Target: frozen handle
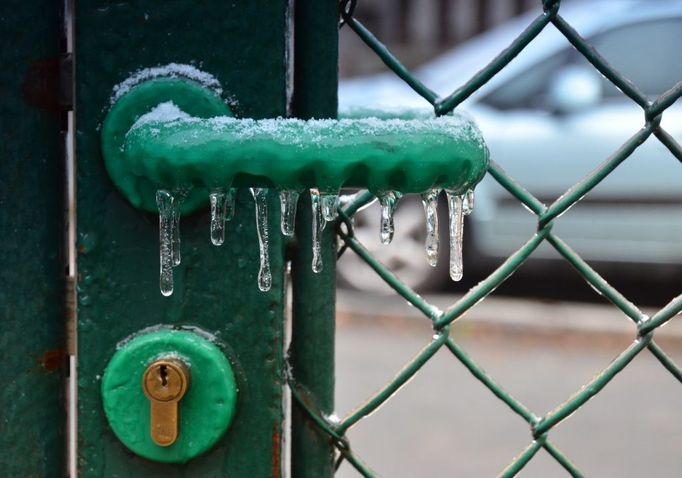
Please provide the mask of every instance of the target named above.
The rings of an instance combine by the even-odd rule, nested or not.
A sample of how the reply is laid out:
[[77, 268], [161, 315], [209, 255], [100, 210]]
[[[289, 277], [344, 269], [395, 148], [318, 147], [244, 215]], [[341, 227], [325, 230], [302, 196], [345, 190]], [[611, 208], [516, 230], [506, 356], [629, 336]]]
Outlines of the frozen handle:
[[[179, 238], [177, 228], [180, 216], [211, 204], [211, 239], [216, 246], [222, 243], [224, 222], [231, 212], [233, 189], [251, 187], [255, 199], [261, 198], [265, 189], [279, 189], [282, 202], [282, 233], [291, 234], [296, 200], [303, 190], [312, 190], [317, 229], [326, 222], [334, 220], [339, 190], [345, 188], [367, 189], [379, 197], [382, 205], [382, 240], [389, 243], [393, 233], [392, 213], [401, 194], [421, 194], [431, 220], [429, 235], [433, 239], [433, 200], [440, 190], [463, 200], [482, 178], [488, 166], [488, 151], [479, 131], [470, 119], [460, 115], [437, 117], [411, 114], [389, 118], [378, 112], [357, 112], [354, 117], [335, 120], [262, 119], [234, 119], [228, 106], [215, 93], [192, 81], [180, 79], [154, 79], [134, 87], [113, 105], [104, 122], [102, 132], [103, 154], [108, 172], [119, 190], [134, 207], [161, 214], [162, 270], [166, 295], [172, 292], [172, 267], [179, 263]], [[267, 268], [267, 231], [258, 228], [262, 251], [261, 269]], [[265, 202], [256, 200], [258, 221], [262, 225]], [[269, 277], [259, 277], [259, 287], [269, 289]], [[453, 230], [454, 242], [461, 243], [461, 226]], [[433, 261], [433, 246], [431, 242], [429, 261]]]

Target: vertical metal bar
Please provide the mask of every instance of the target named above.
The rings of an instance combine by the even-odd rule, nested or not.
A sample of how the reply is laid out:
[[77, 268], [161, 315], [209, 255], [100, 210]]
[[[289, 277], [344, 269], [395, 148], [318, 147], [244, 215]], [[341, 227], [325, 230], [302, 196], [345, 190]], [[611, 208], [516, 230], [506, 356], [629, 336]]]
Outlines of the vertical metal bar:
[[[263, 293], [256, 287], [259, 259], [253, 199], [246, 189], [237, 193], [235, 217], [226, 225], [226, 242], [218, 249], [209, 240], [209, 209], [181, 219], [182, 264], [174, 269], [175, 291], [170, 298], [159, 293], [159, 269], [158, 218], [132, 208], [112, 186], [100, 152], [100, 126], [109, 105], [112, 88], [140, 69], [170, 64], [191, 64], [217, 77], [238, 116], [256, 118], [284, 116], [286, 112], [286, 65], [287, 5], [284, 1], [223, 0], [159, 2], [125, 2], [105, 3], [98, 0], [75, 1], [76, 123], [76, 154], [78, 161], [78, 331], [79, 471], [81, 478], [118, 476], [151, 478], [182, 477], [280, 477], [283, 412], [284, 245], [279, 233], [278, 214], [269, 214], [272, 289]], [[114, 436], [104, 414], [101, 399], [101, 377], [119, 341], [143, 329], [160, 324], [197, 327], [219, 337], [236, 372], [239, 388], [238, 409], [230, 429], [211, 451], [182, 465], [153, 462], [135, 456]], [[275, 193], [267, 209], [276, 211]]]
[[335, 118], [337, 114], [338, 58], [338, 33], [339, 9], [337, 0], [296, 0], [294, 7], [294, 68], [293, 115], [300, 118]]
[[[332, 224], [328, 224], [322, 238], [324, 271], [316, 274], [312, 272], [312, 243], [311, 239], [312, 221], [310, 198], [306, 194], [300, 206], [296, 228], [298, 239], [292, 262], [293, 311], [290, 357], [293, 379], [305, 392], [305, 399], [325, 414], [332, 413], [334, 405], [334, 358], [336, 235]], [[296, 0], [294, 15], [294, 86], [292, 110], [295, 116], [303, 118], [329, 118], [337, 115], [338, 41], [338, 4], [336, 0]], [[323, 478], [334, 475], [334, 447], [329, 438], [310, 422], [304, 411], [293, 402], [292, 410], [291, 476]]]
[[11, 477], [63, 477], [65, 449], [64, 430], [65, 421], [63, 389], [66, 363], [64, 313], [63, 210], [63, 139], [59, 136], [65, 113], [59, 102], [61, 14], [59, 2], [44, 0], [22, 1], [3, 2], [0, 29], [5, 46], [0, 51], [0, 88], [2, 92], [0, 158], [0, 302], [0, 383], [0, 475]]

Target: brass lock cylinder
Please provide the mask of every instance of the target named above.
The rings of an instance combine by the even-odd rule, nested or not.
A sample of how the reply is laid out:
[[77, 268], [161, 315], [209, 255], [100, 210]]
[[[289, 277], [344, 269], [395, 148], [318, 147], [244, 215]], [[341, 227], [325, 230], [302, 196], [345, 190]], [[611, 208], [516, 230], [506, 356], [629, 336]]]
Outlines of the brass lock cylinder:
[[150, 434], [153, 441], [160, 446], [169, 446], [176, 442], [178, 436], [179, 410], [179, 403], [186, 393], [190, 383], [190, 375], [189, 368], [183, 361], [176, 358], [164, 358], [155, 361], [147, 368], [143, 376], [142, 385], [145, 395], [150, 400]]

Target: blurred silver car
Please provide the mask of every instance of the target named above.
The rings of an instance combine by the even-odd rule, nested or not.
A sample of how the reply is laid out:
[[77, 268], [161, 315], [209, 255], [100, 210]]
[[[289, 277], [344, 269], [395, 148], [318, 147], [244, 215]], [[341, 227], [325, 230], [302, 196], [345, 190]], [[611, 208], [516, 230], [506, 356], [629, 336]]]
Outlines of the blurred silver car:
[[[603, 161], [645, 124], [644, 111], [597, 72], [551, 24], [515, 59], [460, 107], [474, 116], [488, 144], [492, 159], [545, 204], [551, 203]], [[653, 136], [573, 208], [558, 219], [553, 230], [586, 260], [615, 264], [682, 265], [682, 164]], [[682, 80], [682, 1], [586, 1], [562, 5], [561, 15], [615, 67], [652, 99]], [[497, 263], [527, 241], [537, 227], [537, 219], [489, 176], [476, 188], [476, 207], [466, 224], [466, 253], [476, 254], [478, 264], [490, 260]], [[447, 263], [445, 247], [437, 271], [428, 267], [423, 250], [423, 214], [417, 201], [410, 201], [397, 212], [395, 242], [385, 247], [378, 242], [378, 211], [368, 211], [358, 218], [356, 233], [375, 254], [411, 286], [421, 289], [433, 286], [447, 276], [442, 269]], [[537, 12], [508, 23], [471, 40], [414, 71], [417, 77], [436, 92], [447, 96], [505, 48], [533, 19]], [[369, 106], [382, 108], [431, 107], [391, 72], [367, 77], [344, 80], [339, 85], [340, 111]], [[343, 258], [339, 264], [340, 279], [356, 288], [375, 289], [383, 286], [370, 274], [358, 274], [354, 258]], [[682, 105], [676, 104], [664, 112], [662, 126], [678, 141], [682, 140]], [[545, 244], [532, 257], [536, 258], [556, 258], [558, 254]]]

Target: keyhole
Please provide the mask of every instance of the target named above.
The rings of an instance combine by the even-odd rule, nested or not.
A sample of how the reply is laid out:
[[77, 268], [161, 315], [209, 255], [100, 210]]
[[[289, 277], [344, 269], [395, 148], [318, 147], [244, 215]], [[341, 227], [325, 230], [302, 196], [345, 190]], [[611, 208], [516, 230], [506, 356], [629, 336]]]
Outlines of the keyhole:
[[165, 387], [167, 386], [167, 378], [168, 376], [167, 365], [163, 364], [159, 366], [159, 374], [161, 381], [162, 386]]

